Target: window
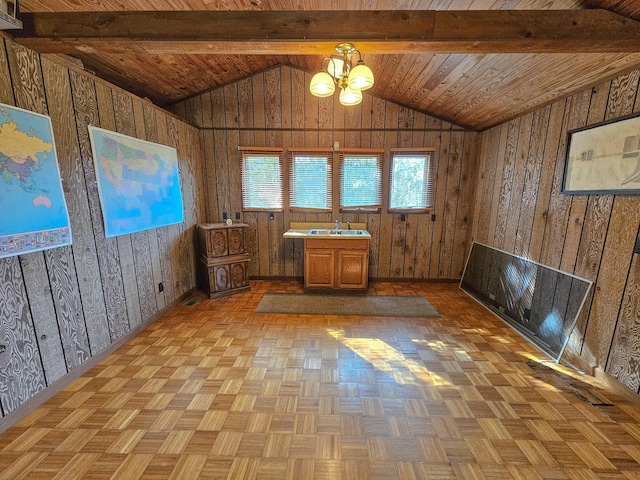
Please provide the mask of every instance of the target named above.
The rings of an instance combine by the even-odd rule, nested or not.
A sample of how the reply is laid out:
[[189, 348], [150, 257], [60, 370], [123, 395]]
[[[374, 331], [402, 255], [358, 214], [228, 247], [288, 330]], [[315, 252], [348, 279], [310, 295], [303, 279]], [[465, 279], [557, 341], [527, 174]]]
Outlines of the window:
[[382, 205], [382, 186], [381, 182], [382, 174], [381, 158], [383, 150], [377, 151], [369, 150], [355, 151], [346, 150], [340, 154], [340, 210], [378, 210]]
[[432, 163], [432, 152], [424, 150], [392, 149], [391, 155], [390, 178], [389, 209], [396, 211], [404, 210], [415, 211], [423, 211], [432, 208], [432, 186], [433, 182]]
[[239, 147], [241, 154], [241, 166], [243, 210], [283, 210], [283, 191], [282, 182], [283, 172], [282, 163], [283, 149], [276, 149], [249, 147]]
[[290, 156], [291, 160], [290, 171], [290, 208], [295, 209], [310, 209], [328, 211], [332, 210], [332, 152], [315, 150], [290, 150]]

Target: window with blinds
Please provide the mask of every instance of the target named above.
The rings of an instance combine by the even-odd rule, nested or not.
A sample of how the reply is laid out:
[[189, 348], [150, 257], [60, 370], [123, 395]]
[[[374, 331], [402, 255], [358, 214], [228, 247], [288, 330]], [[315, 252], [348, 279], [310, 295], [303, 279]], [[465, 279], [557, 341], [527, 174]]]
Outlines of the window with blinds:
[[382, 164], [381, 160], [383, 151], [363, 150], [359, 151], [343, 151], [340, 155], [340, 210], [365, 210], [374, 211], [382, 207]]
[[332, 207], [332, 152], [328, 151], [308, 150], [290, 150], [290, 191], [289, 200], [291, 209], [303, 209], [331, 211]]
[[433, 152], [422, 150], [396, 150], [392, 149], [391, 154], [390, 177], [389, 210], [396, 211], [420, 211], [429, 210], [433, 205], [432, 193], [433, 189]]
[[244, 211], [261, 210], [279, 211], [283, 210], [283, 149], [278, 149], [239, 147], [241, 155], [242, 198]]

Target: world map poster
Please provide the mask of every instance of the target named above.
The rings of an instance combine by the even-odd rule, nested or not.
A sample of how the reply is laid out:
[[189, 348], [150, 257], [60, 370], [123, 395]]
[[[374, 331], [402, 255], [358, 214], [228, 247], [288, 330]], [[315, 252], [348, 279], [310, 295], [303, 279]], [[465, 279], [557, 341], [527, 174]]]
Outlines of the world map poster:
[[90, 137], [92, 146], [100, 200], [102, 208], [106, 238], [183, 222], [183, 202], [180, 188], [177, 153], [174, 148], [138, 139], [100, 128], [89, 126]]
[[68, 212], [62, 187], [50, 117], [6, 105], [0, 103], [0, 258], [13, 256], [72, 244], [72, 238]]

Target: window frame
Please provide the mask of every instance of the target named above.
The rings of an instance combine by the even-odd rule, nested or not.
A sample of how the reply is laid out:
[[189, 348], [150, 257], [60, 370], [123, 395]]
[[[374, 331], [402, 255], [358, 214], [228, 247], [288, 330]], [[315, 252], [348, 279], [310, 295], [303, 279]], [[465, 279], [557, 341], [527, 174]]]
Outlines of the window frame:
[[[383, 179], [384, 175], [383, 166], [384, 149], [352, 148], [339, 150], [338, 156], [338, 178], [339, 190], [338, 207], [340, 212], [349, 213], [375, 213], [381, 211], [384, 203], [383, 188]], [[378, 203], [374, 205], [358, 205], [344, 206], [345, 191], [343, 179], [344, 179], [344, 173], [345, 159], [349, 157], [376, 157], [379, 181], [376, 194], [378, 198]]]
[[[285, 193], [286, 192], [284, 180], [285, 180], [285, 173], [284, 150], [279, 147], [251, 147], [239, 146], [240, 156], [241, 189], [242, 205], [243, 212], [283, 212], [287, 201]], [[246, 208], [245, 201], [246, 196], [245, 193], [246, 189], [245, 174], [245, 158], [248, 156], [278, 157], [278, 162], [280, 171], [279, 173], [280, 207], [268, 207], [260, 208], [251, 206]]]
[[[392, 213], [428, 213], [433, 211], [435, 207], [435, 201], [434, 197], [435, 185], [434, 167], [435, 159], [435, 148], [392, 148], [390, 151], [389, 161], [388, 186], [388, 194], [386, 204], [387, 212]], [[394, 159], [400, 157], [409, 157], [412, 156], [426, 156], [425, 173], [427, 180], [424, 185], [425, 190], [423, 194], [426, 199], [425, 205], [417, 207], [392, 207], [391, 204], [393, 188], [393, 183]]]
[[[322, 213], [333, 212], [333, 207], [334, 195], [333, 197], [334, 154], [332, 150], [328, 148], [289, 148], [288, 177], [289, 184], [288, 193], [288, 207], [291, 212], [303, 212]], [[326, 196], [326, 207], [320, 207], [298, 206], [293, 203], [296, 198], [294, 190], [295, 186], [295, 171], [294, 164], [296, 157], [311, 157], [326, 158], [327, 162], [327, 170], [326, 185], [327, 189]]]

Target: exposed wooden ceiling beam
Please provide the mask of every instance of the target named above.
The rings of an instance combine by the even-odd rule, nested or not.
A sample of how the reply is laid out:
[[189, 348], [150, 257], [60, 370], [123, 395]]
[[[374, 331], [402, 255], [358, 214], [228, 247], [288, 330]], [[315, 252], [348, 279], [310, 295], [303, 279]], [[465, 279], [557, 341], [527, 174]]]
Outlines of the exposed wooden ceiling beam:
[[534, 11], [519, 10], [463, 11], [186, 11], [23, 13], [20, 17], [24, 26], [23, 30], [11, 32], [25, 45], [45, 53], [88, 53], [97, 50], [129, 49], [133, 40], [139, 48], [154, 53], [217, 54], [221, 53], [270, 54], [326, 54], [333, 51], [336, 43], [350, 41], [365, 53], [417, 53], [421, 52], [492, 53], [524, 53], [601, 52], [620, 53], [640, 51], [640, 23], [609, 11], [597, 10], [556, 10]]

